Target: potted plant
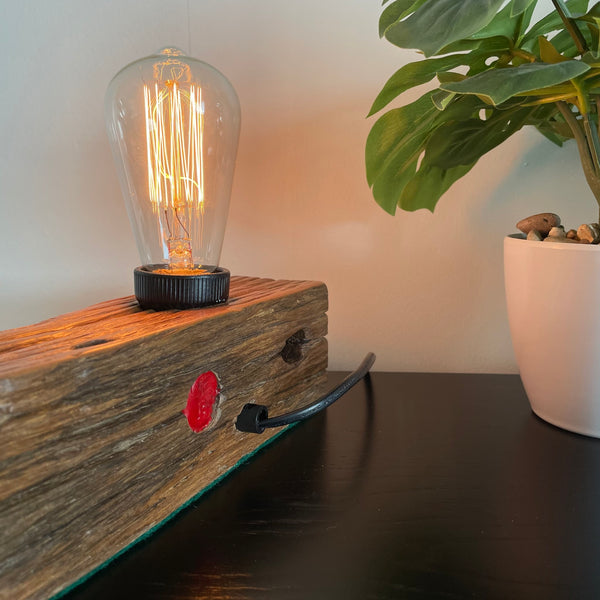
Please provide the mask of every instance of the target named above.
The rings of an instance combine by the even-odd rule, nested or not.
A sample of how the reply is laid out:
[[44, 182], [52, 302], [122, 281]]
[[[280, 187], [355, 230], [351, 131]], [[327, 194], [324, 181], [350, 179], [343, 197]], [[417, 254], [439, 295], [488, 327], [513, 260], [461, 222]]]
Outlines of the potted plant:
[[[535, 0], [387, 0], [380, 18], [380, 35], [399, 47], [421, 50], [425, 58], [403, 66], [389, 79], [373, 103], [369, 116], [379, 112], [405, 91], [437, 79], [437, 85], [412, 102], [384, 113], [374, 124], [366, 142], [366, 177], [378, 204], [392, 215], [398, 207], [409, 212], [423, 207], [432, 211], [445, 190], [474, 167], [478, 159], [528, 124], [559, 146], [574, 138], [585, 178], [593, 195], [600, 206], [600, 1], [588, 7], [588, 0], [552, 0], [553, 10], [534, 23]], [[534, 412], [546, 420], [567, 429], [600, 438], [600, 380], [595, 371], [600, 362], [600, 248], [595, 244], [530, 242], [518, 235], [505, 238], [505, 280], [511, 334], [523, 382]], [[566, 336], [566, 344], [552, 343], [552, 333]]]

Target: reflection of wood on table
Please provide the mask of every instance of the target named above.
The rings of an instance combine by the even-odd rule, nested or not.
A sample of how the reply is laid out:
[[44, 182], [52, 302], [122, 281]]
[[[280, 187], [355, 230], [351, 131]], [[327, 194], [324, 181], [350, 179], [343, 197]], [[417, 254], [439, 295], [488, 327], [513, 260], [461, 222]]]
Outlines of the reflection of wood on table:
[[[234, 429], [235, 418], [245, 403], [253, 401], [268, 405], [276, 413], [311, 402], [322, 392], [327, 362], [327, 289], [320, 283], [232, 277], [229, 304], [196, 310], [155, 312], [141, 311], [132, 297], [109, 301], [38, 324], [0, 333], [0, 532], [0, 589], [12, 599], [51, 596], [96, 567], [151, 529], [276, 433], [244, 434]], [[222, 392], [212, 424], [200, 434], [192, 433], [182, 412], [191, 386], [200, 374], [211, 369], [218, 375]]]
[[[369, 382], [360, 382], [332, 406], [284, 436], [153, 536], [71, 593], [65, 600], [214, 600], [401, 600], [597, 600], [600, 596], [598, 557], [600, 546], [600, 440], [569, 433], [545, 423], [532, 414], [521, 382], [517, 375], [402, 373], [373, 373]], [[329, 386], [337, 385], [345, 374], [329, 374]]]

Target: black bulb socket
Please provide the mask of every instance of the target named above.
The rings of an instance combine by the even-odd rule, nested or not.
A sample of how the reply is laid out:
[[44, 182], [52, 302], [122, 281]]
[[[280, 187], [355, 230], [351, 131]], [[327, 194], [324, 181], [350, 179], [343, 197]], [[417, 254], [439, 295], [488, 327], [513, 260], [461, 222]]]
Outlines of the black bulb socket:
[[168, 265], [162, 264], [138, 266], [134, 271], [134, 290], [136, 298], [143, 309], [152, 309], [156, 310], [197, 308], [221, 304], [227, 302], [229, 296], [230, 278], [230, 273], [227, 269], [216, 267], [198, 274], [188, 275], [164, 273], [168, 269]]

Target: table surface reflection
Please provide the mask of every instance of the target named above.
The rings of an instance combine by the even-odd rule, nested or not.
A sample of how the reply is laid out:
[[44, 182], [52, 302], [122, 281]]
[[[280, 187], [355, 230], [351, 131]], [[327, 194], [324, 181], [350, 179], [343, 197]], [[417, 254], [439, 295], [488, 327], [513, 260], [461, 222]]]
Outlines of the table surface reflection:
[[[532, 414], [518, 376], [509, 375], [415, 374], [375, 373], [322, 414], [289, 430], [153, 535], [64, 597], [69, 600], [194, 599], [436, 599], [489, 598], [507, 599], [600, 598], [600, 441], [565, 432], [543, 422]], [[344, 374], [330, 373], [329, 384], [338, 383]]]

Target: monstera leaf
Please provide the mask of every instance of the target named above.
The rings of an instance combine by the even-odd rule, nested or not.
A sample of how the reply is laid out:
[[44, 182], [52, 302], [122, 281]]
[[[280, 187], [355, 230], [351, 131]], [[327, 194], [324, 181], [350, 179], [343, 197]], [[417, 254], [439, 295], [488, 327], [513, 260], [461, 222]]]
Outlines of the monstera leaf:
[[[555, 64], [537, 63], [529, 63], [507, 68], [487, 71], [461, 81], [442, 84], [441, 89], [456, 93], [477, 95], [489, 103], [498, 106], [510, 99], [523, 93], [535, 91], [539, 94], [543, 93], [544, 88], [550, 88], [559, 84], [571, 81], [591, 69], [585, 62], [574, 60], [569, 60]], [[571, 95], [576, 93], [575, 87]]]
[[386, 112], [373, 125], [366, 144], [366, 178], [378, 203], [392, 215], [398, 206], [404, 210], [434, 209], [439, 199], [454, 182], [471, 170], [480, 158], [525, 126], [532, 126], [554, 143], [560, 145], [572, 138], [576, 140], [587, 180], [600, 204], [600, 143], [598, 133], [598, 108], [600, 104], [600, 1], [588, 8], [588, 0], [552, 0], [555, 10], [532, 24], [536, 0], [395, 0], [385, 4], [379, 23], [379, 34], [398, 47], [419, 50], [425, 57], [403, 66], [388, 80], [372, 105], [369, 116], [374, 115], [412, 88], [437, 80], [438, 85], [413, 102]]
[[385, 38], [398, 47], [420, 49], [427, 57], [438, 53], [445, 46], [474, 34], [490, 22], [503, 3], [503, 0], [428, 0], [422, 3], [413, 3], [412, 7], [404, 11], [402, 15], [414, 10], [408, 17], [399, 19], [385, 28]]

